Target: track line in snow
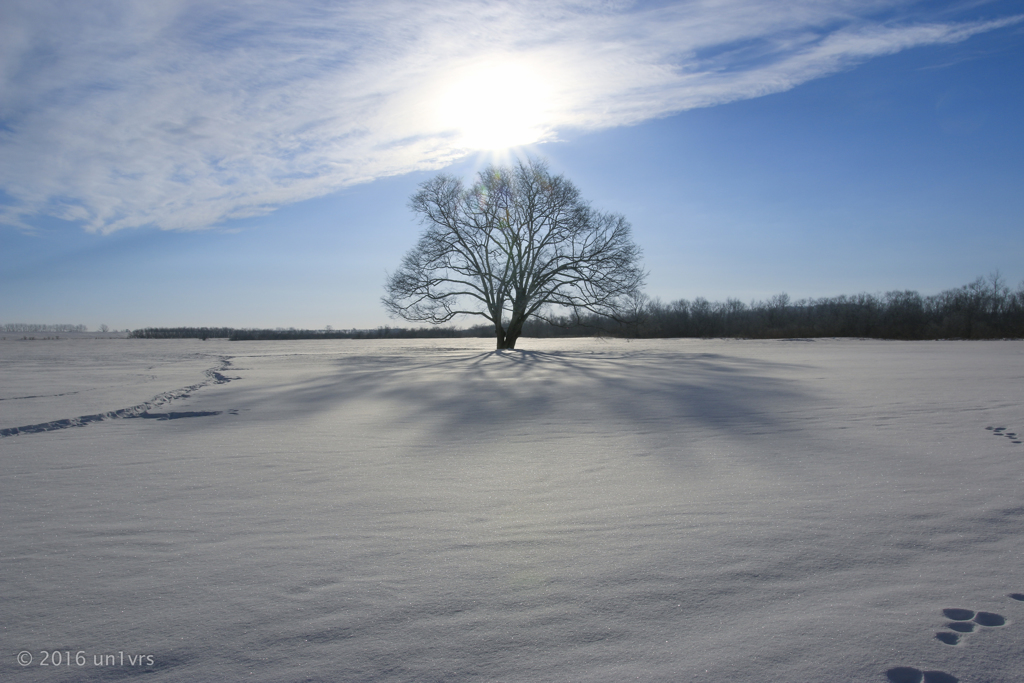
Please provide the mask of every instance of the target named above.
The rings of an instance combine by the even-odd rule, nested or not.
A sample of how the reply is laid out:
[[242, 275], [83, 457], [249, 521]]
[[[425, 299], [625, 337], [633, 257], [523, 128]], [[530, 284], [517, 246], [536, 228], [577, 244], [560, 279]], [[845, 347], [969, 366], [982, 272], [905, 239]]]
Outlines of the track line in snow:
[[50, 395], [28, 396], [1, 398], [0, 397], [0, 401], [18, 400], [22, 400], [44, 398], [51, 398], [60, 397], [78, 394], [78, 391], [72, 391], [63, 393]]
[[1024, 443], [1016, 432], [1010, 431], [1006, 431], [1007, 428], [1002, 426], [989, 426], [985, 429], [990, 431], [995, 435], [1007, 438], [1014, 444], [1020, 444]]
[[229, 378], [223, 374], [231, 365], [230, 357], [223, 357], [218, 365], [205, 371], [207, 379], [202, 382], [159, 394], [146, 402], [129, 407], [100, 413], [11, 428], [0, 429], [0, 438], [25, 434], [44, 432], [83, 426], [91, 423], [115, 419], [126, 419], [137, 418], [166, 420], [217, 415], [223, 411], [190, 411], [159, 413], [149, 412], [154, 408], [169, 403], [174, 400], [190, 396], [193, 392], [210, 385], [227, 383], [238, 377]]

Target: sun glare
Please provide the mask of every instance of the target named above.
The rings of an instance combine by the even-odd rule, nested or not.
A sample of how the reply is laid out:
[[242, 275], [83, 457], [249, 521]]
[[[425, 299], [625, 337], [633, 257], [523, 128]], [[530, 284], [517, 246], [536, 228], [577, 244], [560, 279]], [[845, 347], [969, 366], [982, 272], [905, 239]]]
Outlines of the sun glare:
[[529, 145], [543, 140], [551, 132], [545, 124], [549, 113], [550, 84], [538, 71], [524, 64], [515, 62], [486, 63], [468, 68], [453, 76], [442, 89], [437, 100], [438, 122], [442, 130], [453, 131], [459, 135], [460, 146], [479, 151], [491, 151]]

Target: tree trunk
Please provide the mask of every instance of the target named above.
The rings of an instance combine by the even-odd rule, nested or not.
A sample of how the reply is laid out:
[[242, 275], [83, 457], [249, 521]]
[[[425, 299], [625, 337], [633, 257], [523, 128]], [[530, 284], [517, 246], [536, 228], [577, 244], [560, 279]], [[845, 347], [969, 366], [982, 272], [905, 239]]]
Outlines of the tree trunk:
[[514, 349], [517, 341], [521, 334], [524, 321], [522, 318], [517, 317], [513, 317], [513, 320], [511, 321], [505, 334], [505, 349]]
[[517, 324], [510, 324], [507, 330], [496, 324], [496, 346], [497, 350], [514, 350], [517, 341], [521, 333], [522, 323]]

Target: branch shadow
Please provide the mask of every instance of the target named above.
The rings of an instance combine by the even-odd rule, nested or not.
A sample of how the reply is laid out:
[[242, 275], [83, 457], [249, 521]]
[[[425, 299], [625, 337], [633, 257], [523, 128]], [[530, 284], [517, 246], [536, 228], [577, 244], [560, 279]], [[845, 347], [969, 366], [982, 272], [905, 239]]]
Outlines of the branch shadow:
[[800, 406], [807, 406], [815, 399], [793, 374], [804, 366], [716, 353], [692, 353], [644, 349], [585, 351], [480, 351], [458, 348], [422, 350], [406, 355], [348, 355], [330, 360], [330, 372], [260, 396], [259, 388], [238, 396], [249, 405], [267, 407], [266, 414], [273, 419], [274, 405], [289, 406], [281, 415], [310, 414], [375, 406], [380, 429], [414, 429], [438, 444], [463, 439], [513, 438], [530, 431], [530, 425], [545, 425], [561, 433], [630, 432], [641, 434], [678, 435], [695, 426], [726, 430], [741, 436], [781, 429]]

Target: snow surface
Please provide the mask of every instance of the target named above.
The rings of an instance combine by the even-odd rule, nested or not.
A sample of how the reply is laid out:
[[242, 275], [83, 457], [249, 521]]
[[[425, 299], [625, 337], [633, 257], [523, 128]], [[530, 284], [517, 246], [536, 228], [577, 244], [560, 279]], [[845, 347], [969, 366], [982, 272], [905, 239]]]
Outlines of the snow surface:
[[[0, 548], [0, 679], [14, 681], [120, 680], [138, 675], [150, 681], [878, 681], [1024, 681], [1024, 444], [1024, 341], [953, 342], [522, 339], [520, 351], [493, 352], [491, 340], [237, 342], [185, 340], [0, 341], [0, 429]], [[63, 652], [83, 653], [88, 664], [67, 666]], [[56, 649], [65, 665], [39, 666]], [[33, 664], [19, 666], [18, 652], [31, 653]]]

